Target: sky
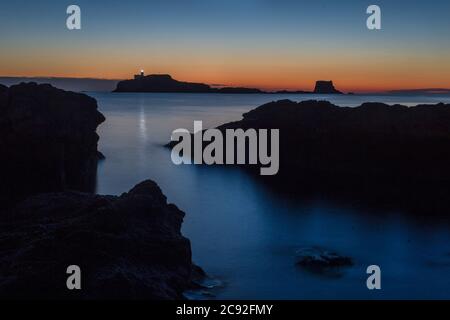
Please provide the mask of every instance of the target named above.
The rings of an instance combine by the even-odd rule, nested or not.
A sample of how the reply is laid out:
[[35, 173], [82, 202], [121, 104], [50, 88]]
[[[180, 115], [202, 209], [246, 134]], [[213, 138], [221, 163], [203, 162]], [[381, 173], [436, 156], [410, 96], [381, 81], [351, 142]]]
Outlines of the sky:
[[[180, 80], [220, 85], [254, 87], [266, 89], [312, 90], [316, 80], [333, 80], [340, 90], [360, 92], [425, 88], [450, 88], [450, 1], [378, 0], [307, 1], [295, 0], [127, 0], [71, 0], [12, 1], [2, 0], [0, 4], [0, 76], [41, 76], [118, 79], [130, 78], [142, 68], [147, 74], [167, 73]], [[366, 28], [366, 8], [373, 3], [379, 5], [382, 13], [382, 30], [372, 31]], [[81, 7], [82, 29], [71, 31], [66, 28], [66, 9], [72, 3]]]

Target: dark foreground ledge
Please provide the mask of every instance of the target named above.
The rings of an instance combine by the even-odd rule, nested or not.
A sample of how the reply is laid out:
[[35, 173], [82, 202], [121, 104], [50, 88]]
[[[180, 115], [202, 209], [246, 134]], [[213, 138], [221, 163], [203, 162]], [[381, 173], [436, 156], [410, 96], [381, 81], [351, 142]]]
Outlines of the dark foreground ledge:
[[98, 156], [97, 148], [98, 136], [95, 129], [106, 119], [97, 109], [97, 103], [95, 99], [83, 94], [65, 91], [55, 88], [50, 85], [38, 85], [34, 83], [23, 83], [9, 88], [0, 85], [0, 155], [0, 175], [2, 179], [0, 189], [0, 205], [22, 199], [29, 195], [41, 192], [52, 192], [70, 189], [86, 191], [94, 191]]
[[[37, 195], [28, 199], [6, 213], [0, 218], [0, 299], [183, 299], [182, 293], [189, 287], [194, 267], [191, 261], [191, 249], [189, 240], [182, 236], [180, 230], [184, 215], [175, 205], [168, 204], [159, 187], [153, 181], [145, 181], [119, 197], [70, 192]], [[66, 286], [67, 275], [66, 270], [69, 265], [78, 265], [82, 272], [82, 290], [69, 291]]]

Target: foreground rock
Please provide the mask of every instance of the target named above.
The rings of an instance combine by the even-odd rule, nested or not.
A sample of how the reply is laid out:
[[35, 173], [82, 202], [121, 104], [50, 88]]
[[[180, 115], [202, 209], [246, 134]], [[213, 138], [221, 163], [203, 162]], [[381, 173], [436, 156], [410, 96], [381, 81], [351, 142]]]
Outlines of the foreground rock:
[[69, 189], [88, 191], [92, 191], [95, 184], [98, 155], [97, 150], [98, 136], [96, 132], [97, 127], [106, 119], [97, 109], [96, 100], [83, 94], [64, 91], [48, 85], [38, 85], [34, 83], [23, 83], [9, 88], [0, 85], [0, 155], [0, 174], [2, 181], [0, 188], [0, 199], [1, 205], [19, 200], [29, 195], [41, 192], [51, 192]]
[[367, 205], [371, 208], [378, 206], [399, 207], [424, 213], [437, 213], [446, 215], [450, 206], [450, 156], [450, 104], [421, 105], [410, 107], [377, 103], [366, 103], [354, 108], [340, 107], [326, 101], [305, 101], [297, 103], [289, 100], [283, 100], [263, 105], [243, 115], [243, 120], [219, 126], [219, 130], [234, 129], [280, 129], [280, 169], [278, 175], [270, 177], [259, 177], [259, 166], [247, 168], [274, 189], [304, 194], [308, 196], [314, 193], [356, 204]]
[[[190, 285], [193, 267], [189, 240], [183, 237], [180, 232], [184, 214], [175, 205], [167, 204], [166, 198], [156, 184], [151, 181], [145, 181], [120, 197], [110, 196], [99, 196], [82, 193], [69, 192], [39, 195], [28, 199], [4, 215], [0, 223], [0, 298], [5, 299], [25, 298], [52, 299], [175, 299], [183, 298], [182, 294]], [[82, 271], [82, 291], [69, 291], [66, 287], [66, 268], [70, 265], [79, 265]]]

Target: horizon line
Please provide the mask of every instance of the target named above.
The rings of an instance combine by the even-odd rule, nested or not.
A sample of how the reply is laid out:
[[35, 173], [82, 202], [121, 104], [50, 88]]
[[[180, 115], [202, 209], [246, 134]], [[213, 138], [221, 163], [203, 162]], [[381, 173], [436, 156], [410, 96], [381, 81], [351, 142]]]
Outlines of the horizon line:
[[[46, 76], [42, 75], [38, 76], [19, 76], [15, 75], [13, 76], [7, 75], [9, 76], [0, 75], [0, 78], [7, 79], [54, 79], [77, 80], [112, 81], [119, 81], [132, 80], [132, 78], [124, 78], [120, 79], [116, 78], [109, 78], [87, 77], [65, 76]], [[450, 88], [440, 87], [430, 87], [410, 88], [406, 87], [398, 89], [372, 90], [348, 90], [347, 94], [348, 93], [378, 93], [423, 92], [433, 93], [433, 91], [437, 91], [437, 93], [450, 92]], [[270, 93], [275, 93], [278, 91], [287, 91], [289, 92], [302, 91], [308, 92], [312, 90], [306, 89], [285, 89], [287, 88], [273, 89], [275, 88], [269, 89], [260, 87], [248, 86], [244, 85], [222, 84], [212, 84], [205, 82], [200, 83], [206, 84], [212, 87], [236, 87], [257, 89], [263, 91]], [[167, 73], [154, 73], [147, 76], [156, 75], [171, 75]], [[178, 81], [187, 82], [191, 81], [185, 80], [176, 80]], [[336, 84], [335, 80], [329, 80]], [[321, 79], [316, 81], [322, 81]]]

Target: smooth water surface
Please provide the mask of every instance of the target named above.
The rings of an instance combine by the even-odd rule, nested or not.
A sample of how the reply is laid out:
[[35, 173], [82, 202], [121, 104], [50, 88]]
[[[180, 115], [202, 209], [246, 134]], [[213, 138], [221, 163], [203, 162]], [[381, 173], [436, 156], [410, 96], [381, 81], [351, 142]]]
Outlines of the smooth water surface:
[[[207, 273], [223, 282], [225, 286], [214, 293], [218, 299], [321, 299], [372, 298], [376, 299], [403, 298], [450, 298], [450, 222], [431, 218], [416, 218], [401, 212], [366, 210], [347, 204], [338, 204], [316, 199], [294, 199], [275, 194], [238, 168], [195, 166], [176, 166], [172, 164], [169, 150], [163, 147], [170, 139], [171, 132], [179, 127], [193, 130], [193, 120], [202, 120], [206, 128], [243, 118], [242, 114], [266, 102], [287, 98], [297, 101], [320, 98], [312, 95], [258, 95], [192, 94], [132, 94], [88, 93], [98, 100], [100, 110], [108, 119], [99, 129], [100, 141], [99, 148], [107, 157], [99, 166], [97, 190], [101, 194], [121, 194], [145, 179], [155, 180], [170, 200], [187, 213], [182, 231], [192, 242], [193, 258]], [[344, 270], [340, 277], [331, 277], [310, 273], [295, 266], [295, 253], [298, 248], [318, 246], [330, 249], [353, 258], [356, 265]], [[412, 105], [424, 103], [450, 102], [449, 96], [319, 96], [341, 106], [357, 106], [363, 102], [374, 101]], [[374, 292], [366, 289], [366, 267], [372, 264], [380, 265], [382, 272], [382, 290]]]

